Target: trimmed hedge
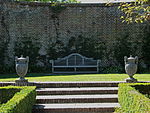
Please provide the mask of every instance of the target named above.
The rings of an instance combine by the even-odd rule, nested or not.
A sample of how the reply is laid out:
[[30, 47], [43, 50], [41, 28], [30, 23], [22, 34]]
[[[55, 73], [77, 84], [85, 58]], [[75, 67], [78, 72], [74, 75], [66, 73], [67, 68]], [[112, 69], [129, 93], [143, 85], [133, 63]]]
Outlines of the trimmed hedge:
[[150, 97], [146, 95], [150, 95], [150, 88], [149, 90], [150, 86], [150, 83], [121, 83], [123, 84], [119, 84], [119, 89], [118, 94], [119, 98], [119, 102], [121, 106], [121, 108], [117, 108], [116, 111], [118, 113], [150, 113], [150, 98], [147, 97]]
[[[7, 96], [3, 95], [3, 99], [4, 97], [6, 102], [7, 99], [8, 101], [0, 106], [0, 113], [32, 113], [32, 107], [35, 103], [36, 99], [36, 93], [35, 88], [37, 87], [33, 86], [32, 87], [30, 86], [21, 87], [15, 86], [9, 86], [7, 87], [1, 87], [0, 89], [6, 89], [10, 92], [9, 93], [11, 96], [9, 98], [13, 95], [14, 94], [15, 95], [11, 98], [9, 101], [7, 95], [8, 92], [4, 91], [6, 95]], [[14, 93], [16, 91], [16, 93], [15, 94]], [[12, 90], [13, 88], [14, 90]]]
[[21, 89], [17, 89], [11, 86], [7, 87], [0, 87], [0, 104], [1, 104], [5, 103], [13, 97], [15, 93], [19, 92]]

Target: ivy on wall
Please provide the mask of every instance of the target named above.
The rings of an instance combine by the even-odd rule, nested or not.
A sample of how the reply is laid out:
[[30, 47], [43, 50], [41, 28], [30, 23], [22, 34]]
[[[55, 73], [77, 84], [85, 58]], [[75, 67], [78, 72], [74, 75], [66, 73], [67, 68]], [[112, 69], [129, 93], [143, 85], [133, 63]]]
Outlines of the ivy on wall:
[[15, 56], [21, 57], [19, 56], [21, 55], [25, 56], [23, 57], [29, 56], [30, 60], [29, 58], [29, 70], [30, 68], [29, 73], [31, 69], [31, 72], [34, 71], [34, 66], [36, 69], [36, 64], [38, 59], [39, 53], [38, 54], [39, 48], [39, 44], [38, 43], [34, 44], [31, 40], [31, 37], [21, 37], [25, 39], [24, 41], [19, 41], [15, 43], [15, 49], [14, 47], [15, 52]]
[[[60, 57], [63, 57], [72, 53], [76, 52], [81, 54], [85, 56], [97, 59], [101, 59], [103, 61], [107, 60], [111, 64], [102, 71], [106, 73], [112, 72], [120, 72], [120, 66], [124, 68], [124, 59], [123, 61], [124, 56], [128, 56], [131, 54], [134, 56], [139, 54], [134, 54], [134, 51], [142, 52], [136, 47], [140, 46], [138, 42], [135, 41], [134, 44], [130, 42], [130, 39], [132, 31], [130, 33], [126, 32], [120, 35], [116, 32], [124, 32], [122, 29], [112, 30], [116, 28], [112, 26], [112, 29], [106, 29], [108, 28], [107, 24], [111, 25], [106, 17], [105, 21], [100, 21], [103, 14], [101, 11], [100, 14], [101, 15], [93, 14], [93, 10], [94, 8], [89, 11], [83, 10], [86, 13], [78, 12], [78, 8], [71, 9], [72, 13], [67, 11], [66, 15], [70, 15], [71, 19], [68, 19], [70, 22], [62, 24], [60, 19], [64, 19], [60, 14], [66, 13], [64, 9], [68, 10], [70, 7], [66, 9], [66, 7], [62, 5], [58, 5], [56, 6], [51, 6], [45, 9], [44, 10], [37, 6], [40, 10], [35, 13], [36, 8], [31, 8], [28, 5], [29, 10], [31, 10], [29, 16], [28, 13], [29, 13], [27, 10], [26, 15], [23, 12], [22, 15], [16, 16], [16, 23], [9, 17], [7, 18], [9, 11], [2, 16], [0, 14], [0, 23], [4, 30], [4, 34], [7, 41], [6, 43], [1, 42], [0, 53], [2, 53], [0, 60], [3, 62], [7, 54], [6, 51], [10, 36], [14, 33], [13, 37], [18, 41], [16, 41], [14, 51], [12, 49], [12, 53], [15, 53], [16, 56], [20, 56], [22, 54], [30, 57], [30, 62], [29, 66], [33, 65], [34, 66], [36, 65], [37, 61], [41, 61], [44, 65], [50, 68], [49, 59], [56, 59]], [[150, 50], [149, 46], [150, 41], [148, 37], [149, 37], [149, 31], [145, 31], [143, 45], [143, 57], [146, 63], [150, 62], [149, 57], [150, 59]], [[63, 29], [61, 25], [66, 25], [70, 26], [74, 26], [76, 28], [80, 27], [81, 31], [74, 29], [70, 29], [66, 27], [68, 29]], [[46, 11], [46, 13], [48, 18], [43, 19], [43, 17], [38, 19], [40, 13], [44, 12], [42, 11]], [[43, 47], [45, 50], [46, 55], [40, 55], [39, 50]], [[77, 21], [86, 26], [81, 28], [80, 24], [74, 19], [79, 19]], [[30, 33], [28, 34], [29, 30], [27, 28], [28, 26], [31, 31], [31, 37], [28, 36]], [[114, 65], [111, 65], [114, 59], [118, 62]], [[20, 5], [15, 11], [20, 15], [19, 9]], [[96, 17], [98, 20], [90, 19], [90, 16]], [[116, 27], [120, 26], [118, 21], [118, 23], [114, 23]], [[8, 20], [12, 20], [9, 22], [13, 24], [9, 26]], [[43, 38], [44, 42], [38, 42]], [[81, 20], [85, 18], [85, 23]], [[34, 71], [38, 70], [36, 66]], [[57, 41], [53, 42], [52, 38]], [[117, 35], [119, 37], [114, 40]], [[97, 32], [92, 30], [97, 29]], [[23, 32], [28, 33], [23, 35]], [[17, 39], [20, 35], [20, 40]], [[110, 11], [106, 9], [107, 13]], [[88, 24], [92, 22], [94, 24]], [[101, 29], [97, 28], [101, 26]], [[18, 31], [17, 29], [23, 29]], [[65, 43], [63, 41], [65, 37]], [[102, 39], [106, 37], [108, 39]], [[114, 46], [113, 44], [112, 40], [114, 41]], [[33, 20], [33, 24], [29, 25], [31, 24]], [[42, 33], [45, 35], [40, 35]], [[16, 28], [11, 27], [15, 26]], [[45, 30], [46, 32], [41, 31]], [[116, 12], [112, 12], [112, 14], [114, 13]], [[14, 16], [13, 14], [10, 16]], [[25, 21], [28, 20], [30, 21]], [[35, 24], [34, 22], [35, 19]], [[18, 27], [17, 25], [18, 22]]]
[[144, 31], [143, 44], [142, 48], [143, 58], [145, 62], [145, 64], [148, 66], [146, 67], [150, 69], [150, 25], [146, 25], [148, 26], [145, 26]]
[[23, 55], [24, 57], [29, 56], [30, 59], [33, 59], [29, 62], [32, 64], [34, 64], [36, 61], [36, 57], [39, 56], [38, 51], [39, 51], [39, 47], [37, 47], [32, 43], [33, 42], [29, 40], [27, 41], [23, 41], [15, 43], [16, 44], [15, 47], [15, 56], [18, 56]]
[[59, 40], [56, 41], [56, 43], [54, 43], [49, 46], [48, 53], [49, 54], [51, 59], [55, 59], [61, 57], [63, 57], [72, 53], [79, 53], [85, 56], [90, 57], [97, 59], [102, 59], [104, 50], [105, 48], [105, 44], [102, 42], [97, 38], [92, 38], [90, 37], [88, 38], [81, 35], [77, 36], [79, 37], [70, 37], [68, 41], [67, 45], [64, 45], [64, 42], [63, 42]]
[[122, 66], [124, 66], [124, 59], [123, 61], [125, 55], [126, 56], [130, 56], [132, 54], [131, 50], [132, 52], [131, 43], [129, 37], [129, 33], [126, 33], [116, 39], [117, 41], [115, 45], [114, 46], [114, 57], [118, 63]]

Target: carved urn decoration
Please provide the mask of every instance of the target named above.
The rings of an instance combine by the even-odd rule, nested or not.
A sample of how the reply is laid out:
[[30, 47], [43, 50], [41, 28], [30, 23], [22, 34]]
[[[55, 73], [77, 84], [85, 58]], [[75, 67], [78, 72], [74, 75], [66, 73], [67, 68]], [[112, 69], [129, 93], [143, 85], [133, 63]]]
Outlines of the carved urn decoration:
[[126, 79], [126, 82], [136, 82], [138, 81], [134, 78], [133, 77], [136, 72], [137, 72], [138, 59], [137, 55], [136, 57], [132, 57], [132, 56], [131, 54], [129, 58], [128, 59], [126, 55], [124, 58], [125, 64], [125, 70], [126, 72], [129, 76], [130, 77]]
[[16, 71], [19, 76], [20, 76], [19, 80], [16, 81], [26, 82], [28, 81], [24, 79], [26, 78], [24, 78], [27, 73], [28, 69], [29, 56], [28, 58], [28, 55], [25, 59], [23, 56], [22, 54], [20, 58], [16, 57], [18, 56], [15, 57], [16, 67]]

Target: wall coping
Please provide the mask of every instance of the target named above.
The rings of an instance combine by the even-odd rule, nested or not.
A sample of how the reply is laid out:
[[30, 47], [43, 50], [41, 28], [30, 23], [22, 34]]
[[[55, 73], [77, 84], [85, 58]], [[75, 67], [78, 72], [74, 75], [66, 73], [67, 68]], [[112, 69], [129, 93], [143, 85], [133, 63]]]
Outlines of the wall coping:
[[[71, 7], [108, 7], [119, 6], [120, 3], [112, 3], [114, 4], [110, 6], [106, 6], [106, 3], [71, 3], [67, 4], [61, 4], [62, 6]], [[21, 1], [14, 1], [10, 0], [9, 2], [7, 1], [8, 2], [4, 1], [6, 2], [0, 0], [0, 4], [6, 3], [11, 4], [23, 5], [34, 6], [41, 6], [46, 7], [44, 6], [49, 6], [52, 4], [50, 3], [36, 2]]]

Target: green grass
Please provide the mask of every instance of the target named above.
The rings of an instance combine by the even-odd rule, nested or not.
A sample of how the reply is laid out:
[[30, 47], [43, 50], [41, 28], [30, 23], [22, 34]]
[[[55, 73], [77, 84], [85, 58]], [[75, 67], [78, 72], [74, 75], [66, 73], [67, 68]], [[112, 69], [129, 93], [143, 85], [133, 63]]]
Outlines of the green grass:
[[[128, 76], [127, 74], [85, 74], [69, 75], [64, 75], [48, 74], [50, 75], [42, 74], [29, 74], [26, 76], [26, 80], [27, 78], [31, 83], [31, 81], [33, 82], [38, 81], [42, 82], [47, 81], [126, 81], [124, 80], [129, 77]], [[3, 74], [1, 75], [0, 76], [0, 82], [6, 82], [11, 81], [11, 82], [16, 80], [17, 78], [18, 80], [18, 76], [15, 74]], [[134, 77], [140, 81], [150, 81], [150, 74], [136, 74]]]

